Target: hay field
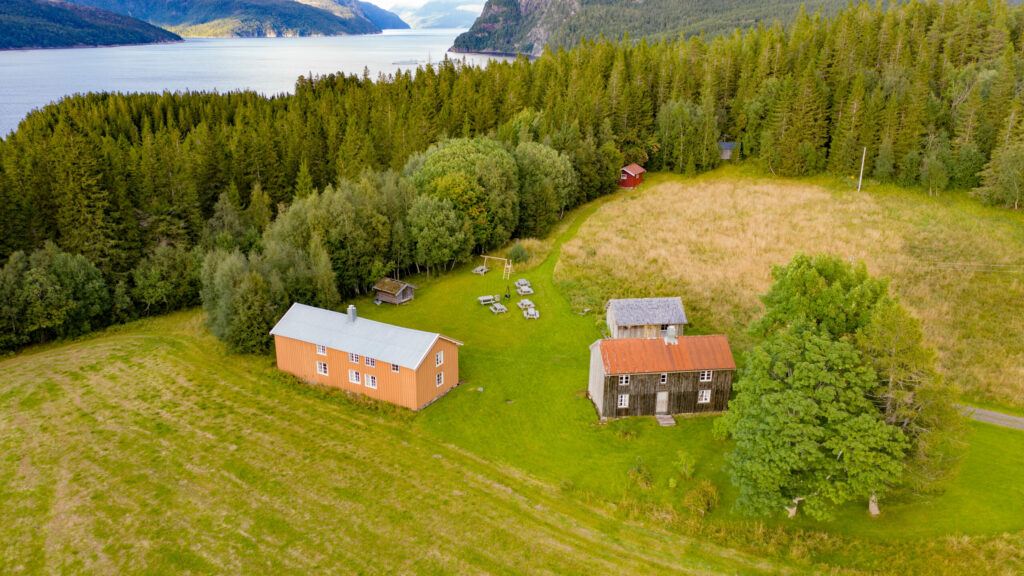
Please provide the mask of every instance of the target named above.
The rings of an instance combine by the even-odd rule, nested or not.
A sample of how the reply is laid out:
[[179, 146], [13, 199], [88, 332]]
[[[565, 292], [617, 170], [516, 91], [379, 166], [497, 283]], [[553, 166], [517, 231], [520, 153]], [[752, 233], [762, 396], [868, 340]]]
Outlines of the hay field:
[[136, 323], [76, 342], [27, 351], [0, 362], [0, 565], [1, 574], [451, 574], [771, 573], [786, 572], [784, 565], [667, 532], [618, 523], [602, 511], [564, 498], [559, 490], [517, 470], [492, 464], [463, 450], [414, 431], [410, 411], [348, 400], [345, 394], [303, 385], [277, 371], [269, 358], [228, 355], [203, 327], [201, 313], [187, 312]]
[[982, 206], [961, 194], [932, 198], [918, 191], [873, 185], [860, 194], [842, 184], [750, 177], [737, 168], [726, 168], [696, 179], [656, 174], [642, 188], [604, 206], [584, 224], [577, 237], [564, 245], [555, 277], [577, 307], [600, 310], [607, 297], [682, 295], [694, 332], [727, 332], [740, 353], [752, 343], [742, 330], [763, 311], [758, 296], [769, 288], [771, 265], [787, 263], [796, 253], [828, 253], [865, 262], [872, 273], [891, 277], [891, 287], [922, 320], [928, 343], [937, 350], [941, 373], [972, 402], [1024, 409], [1024, 219], [1020, 214]]

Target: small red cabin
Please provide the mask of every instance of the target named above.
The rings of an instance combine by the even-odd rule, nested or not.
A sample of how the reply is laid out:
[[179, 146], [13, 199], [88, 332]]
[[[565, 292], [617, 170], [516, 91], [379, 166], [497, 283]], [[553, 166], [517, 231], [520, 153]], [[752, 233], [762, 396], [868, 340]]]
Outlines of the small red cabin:
[[643, 175], [646, 171], [645, 169], [637, 164], [634, 163], [621, 168], [619, 186], [626, 188], [633, 188], [641, 184], [643, 179]]

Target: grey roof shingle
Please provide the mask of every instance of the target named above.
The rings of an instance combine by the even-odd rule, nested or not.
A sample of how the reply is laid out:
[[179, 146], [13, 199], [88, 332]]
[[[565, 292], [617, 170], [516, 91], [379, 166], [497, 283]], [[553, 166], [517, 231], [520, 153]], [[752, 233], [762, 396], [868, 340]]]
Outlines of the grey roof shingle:
[[615, 323], [619, 326], [629, 326], [675, 324], [686, 324], [687, 320], [681, 298], [676, 297], [660, 298], [616, 299], [609, 300], [609, 307], [613, 310]]
[[331, 349], [357, 354], [415, 370], [439, 337], [461, 344], [440, 334], [406, 328], [358, 317], [355, 322], [350, 322], [347, 314], [314, 307], [295, 302], [271, 331], [271, 335], [277, 335], [309, 343], [323, 345]]

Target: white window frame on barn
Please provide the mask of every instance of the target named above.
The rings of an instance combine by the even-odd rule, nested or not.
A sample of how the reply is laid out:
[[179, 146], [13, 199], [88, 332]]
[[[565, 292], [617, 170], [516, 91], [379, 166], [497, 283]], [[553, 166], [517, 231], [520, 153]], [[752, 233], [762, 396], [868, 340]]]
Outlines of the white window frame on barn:
[[349, 369], [349, 380], [351, 383], [360, 384], [361, 382], [361, 376], [359, 371]]
[[357, 354], [353, 353], [349, 353], [349, 358], [350, 362], [358, 364], [360, 361], [360, 356]]
[[321, 344], [317, 344], [316, 346], [316, 350], [318, 355], [326, 356], [327, 355], [326, 346]]
[[629, 374], [625, 374], [623, 375], [619, 375], [618, 380], [618, 385], [621, 386], [626, 386], [630, 384], [630, 376]]
[[397, 364], [391, 364], [391, 371], [396, 373], [400, 372], [400, 366]]
[[711, 389], [701, 389], [698, 392], [697, 404], [707, 404], [711, 402]]
[[435, 367], [443, 366], [444, 360], [443, 349], [442, 351], [438, 351], [435, 355]]
[[440, 387], [443, 386], [444, 382], [444, 372], [438, 372], [436, 376], [436, 387]]
[[660, 376], [660, 382], [658, 382], [662, 385], [666, 385], [667, 383], [667, 378], [668, 374], [663, 372]]
[[317, 373], [320, 375], [327, 376], [329, 375], [328, 370], [328, 364], [325, 362], [316, 361], [316, 365]]
[[617, 408], [621, 409], [629, 407], [629, 394], [619, 394], [617, 401]]
[[712, 381], [713, 377], [713, 372], [710, 370], [700, 370], [699, 382], [704, 383]]
[[365, 363], [366, 366], [371, 367], [375, 367], [375, 359], [370, 357], [364, 357]]
[[375, 375], [368, 374], [365, 378], [365, 387], [372, 389], [377, 389], [377, 380]]

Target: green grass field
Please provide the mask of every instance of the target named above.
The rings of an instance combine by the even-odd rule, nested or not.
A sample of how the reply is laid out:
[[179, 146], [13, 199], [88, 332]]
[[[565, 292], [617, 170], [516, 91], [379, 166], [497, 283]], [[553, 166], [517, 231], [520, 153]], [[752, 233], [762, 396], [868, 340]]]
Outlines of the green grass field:
[[776, 572], [786, 563], [763, 560], [662, 530], [620, 522], [603, 510], [563, 497], [555, 487], [521, 471], [487, 461], [441, 439], [420, 432], [409, 411], [350, 402], [343, 394], [308, 387], [278, 373], [267, 358], [231, 356], [203, 329], [201, 314], [192, 312], [145, 321], [75, 343], [29, 351], [0, 363], [0, 518], [0, 570], [3, 574], [82, 573], [94, 574], [541, 573], [689, 572], [715, 574]]
[[[723, 463], [730, 446], [711, 437], [712, 417], [681, 418], [675, 428], [659, 428], [650, 417], [600, 424], [585, 394], [589, 345], [600, 336], [600, 313], [584, 313], [577, 295], [605, 289], [555, 268], [564, 250], [604, 215], [651, 193], [651, 188], [606, 198], [570, 214], [549, 241], [530, 243], [548, 257], [520, 275], [533, 281], [540, 320], [525, 320], [511, 301], [509, 314], [496, 316], [475, 301], [478, 295], [506, 293], [499, 271], [481, 277], [468, 273], [477, 262], [439, 278], [414, 278], [420, 289], [413, 304], [395, 308], [357, 300], [361, 316], [444, 333], [466, 343], [460, 352], [461, 387], [418, 414], [303, 385], [276, 371], [268, 358], [227, 355], [205, 329], [199, 312], [182, 313], [116, 328], [80, 341], [34, 348], [0, 362], [0, 542], [0, 573], [299, 573], [322, 572], [404, 573], [844, 573], [848, 570], [887, 573], [1012, 574], [1024, 571], [1024, 433], [972, 424], [958, 472], [936, 496], [885, 499], [882, 518], [869, 520], [862, 502], [847, 507], [833, 523], [746, 520], [729, 510], [735, 495]], [[722, 492], [722, 505], [705, 520], [693, 519], [680, 502], [694, 480], [683, 480], [674, 464], [681, 449], [697, 457], [695, 479], [710, 478]], [[640, 460], [654, 481], [650, 487], [639, 486], [628, 473]], [[715, 325], [698, 311], [693, 322], [709, 332]], [[662, 176], [660, 182], [694, 182]]]

